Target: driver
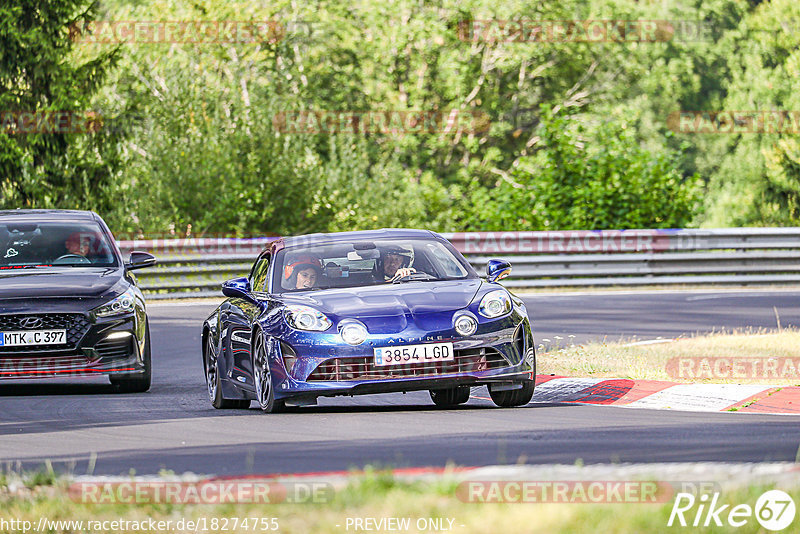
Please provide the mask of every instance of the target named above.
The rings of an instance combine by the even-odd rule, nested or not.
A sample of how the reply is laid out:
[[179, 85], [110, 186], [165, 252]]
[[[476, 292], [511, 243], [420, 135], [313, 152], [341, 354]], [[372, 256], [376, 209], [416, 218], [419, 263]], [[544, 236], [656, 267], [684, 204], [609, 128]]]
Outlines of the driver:
[[394, 246], [381, 249], [381, 259], [384, 281], [391, 282], [417, 272], [415, 268], [410, 267], [413, 257], [411, 251], [399, 246]]
[[91, 235], [83, 232], [73, 232], [67, 239], [65, 243], [65, 247], [68, 253], [85, 257], [89, 255], [91, 245], [92, 237]]
[[295, 258], [284, 267], [284, 287], [296, 289], [309, 289], [315, 287], [322, 272], [322, 261], [317, 257], [306, 254]]

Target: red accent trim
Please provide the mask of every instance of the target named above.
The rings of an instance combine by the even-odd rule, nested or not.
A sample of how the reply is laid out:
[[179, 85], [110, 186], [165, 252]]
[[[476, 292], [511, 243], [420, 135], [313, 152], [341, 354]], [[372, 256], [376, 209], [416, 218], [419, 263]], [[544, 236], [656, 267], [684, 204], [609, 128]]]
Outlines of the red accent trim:
[[40, 374], [74, 373], [83, 372], [106, 373], [120, 371], [135, 371], [135, 368], [104, 369], [86, 368], [78, 368], [76, 369], [44, 370], [14, 371], [0, 371], [0, 375], [17, 375]]

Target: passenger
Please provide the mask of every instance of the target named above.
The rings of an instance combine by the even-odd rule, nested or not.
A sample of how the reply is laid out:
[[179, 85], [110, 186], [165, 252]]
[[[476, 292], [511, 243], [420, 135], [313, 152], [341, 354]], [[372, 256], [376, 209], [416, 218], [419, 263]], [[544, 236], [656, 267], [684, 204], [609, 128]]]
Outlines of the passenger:
[[308, 289], [316, 287], [322, 271], [322, 263], [319, 258], [311, 255], [303, 255], [296, 258], [284, 267], [284, 287], [296, 289]]

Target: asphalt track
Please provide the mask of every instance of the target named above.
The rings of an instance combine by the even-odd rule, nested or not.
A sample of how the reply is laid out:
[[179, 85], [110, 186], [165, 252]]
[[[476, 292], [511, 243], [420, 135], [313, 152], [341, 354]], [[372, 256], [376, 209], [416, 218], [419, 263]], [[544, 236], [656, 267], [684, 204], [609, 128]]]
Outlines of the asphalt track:
[[[225, 411], [214, 410], [207, 401], [199, 353], [200, 324], [215, 303], [205, 302], [192, 304], [150, 304], [154, 364], [154, 387], [146, 394], [116, 394], [104, 379], [81, 379], [61, 382], [19, 381], [0, 383], [0, 460], [7, 469], [34, 469], [49, 459], [57, 470], [85, 474], [152, 474], [164, 470], [223, 475], [256, 474], [344, 470], [370, 463], [397, 466], [487, 465], [513, 463], [584, 463], [713, 461], [722, 462], [795, 461], [800, 445], [800, 417], [772, 415], [674, 412], [596, 406], [537, 404], [515, 409], [499, 409], [486, 400], [474, 398], [457, 410], [434, 409], [426, 392], [322, 400], [317, 407], [296, 408], [284, 414], [264, 415], [258, 409]], [[776, 328], [776, 309], [783, 327], [800, 325], [800, 290], [776, 290], [569, 294], [534, 294], [525, 297], [538, 342], [548, 338], [552, 344], [593, 339], [648, 339], [724, 329]]]

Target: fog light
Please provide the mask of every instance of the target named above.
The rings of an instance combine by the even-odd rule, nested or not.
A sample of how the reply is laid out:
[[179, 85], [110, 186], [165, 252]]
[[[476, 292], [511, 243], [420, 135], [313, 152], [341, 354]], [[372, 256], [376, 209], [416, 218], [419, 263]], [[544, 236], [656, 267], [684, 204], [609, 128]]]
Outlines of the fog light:
[[109, 340], [126, 338], [132, 335], [132, 333], [130, 332], [120, 331], [122, 332], [114, 332], [108, 335], [105, 339]]
[[478, 324], [476, 319], [470, 315], [465, 314], [461, 314], [455, 318], [454, 324], [456, 332], [460, 335], [465, 336], [469, 336], [475, 333], [477, 329]]
[[368, 335], [367, 329], [363, 324], [356, 322], [348, 322], [340, 327], [340, 335], [345, 342], [352, 345], [358, 345], [364, 342]]

